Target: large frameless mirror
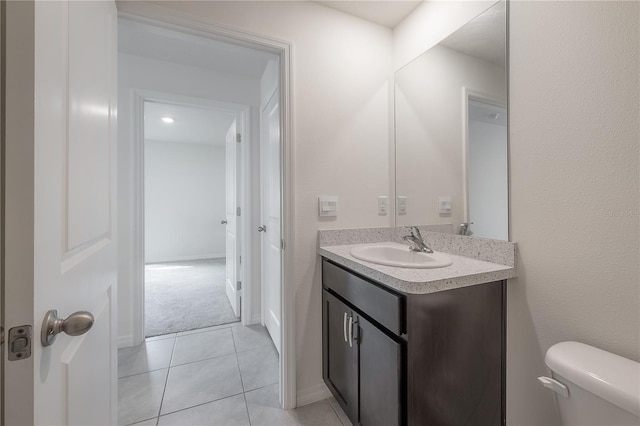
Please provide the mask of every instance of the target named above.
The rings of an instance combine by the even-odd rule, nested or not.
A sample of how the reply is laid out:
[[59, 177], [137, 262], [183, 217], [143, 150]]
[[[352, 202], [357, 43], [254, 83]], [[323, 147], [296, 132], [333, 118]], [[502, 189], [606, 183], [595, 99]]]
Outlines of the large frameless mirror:
[[395, 73], [396, 181], [396, 225], [437, 224], [451, 224], [458, 233], [508, 241], [507, 91], [506, 22], [506, 6], [504, 1], [500, 1], [448, 37]]

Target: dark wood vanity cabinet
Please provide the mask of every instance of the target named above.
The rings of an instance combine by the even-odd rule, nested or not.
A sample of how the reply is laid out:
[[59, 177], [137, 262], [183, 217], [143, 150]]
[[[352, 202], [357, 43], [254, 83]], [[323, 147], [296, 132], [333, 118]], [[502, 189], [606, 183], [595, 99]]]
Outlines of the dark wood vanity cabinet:
[[353, 310], [327, 290], [323, 290], [324, 317], [323, 342], [324, 380], [348, 416], [354, 424], [378, 425], [382, 426], [402, 424], [402, 410], [401, 397], [403, 385], [402, 376], [403, 344], [391, 338], [357, 312]]
[[449, 425], [498, 426], [505, 424], [505, 387], [504, 282], [500, 281], [428, 294], [406, 294], [397, 292], [335, 264], [323, 258], [323, 375], [325, 382], [352, 422], [357, 425], [418, 425], [441, 426]]

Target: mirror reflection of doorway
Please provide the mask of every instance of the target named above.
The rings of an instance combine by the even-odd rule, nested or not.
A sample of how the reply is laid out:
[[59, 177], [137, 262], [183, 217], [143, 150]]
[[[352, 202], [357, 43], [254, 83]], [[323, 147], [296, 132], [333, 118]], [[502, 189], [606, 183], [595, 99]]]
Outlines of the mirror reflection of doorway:
[[235, 114], [210, 109], [159, 102], [144, 102], [144, 192], [145, 254], [145, 338], [240, 321], [239, 312], [234, 311], [226, 290], [227, 261], [226, 214], [226, 201], [229, 185], [235, 186], [235, 180], [228, 180], [226, 139], [230, 128], [235, 125]]
[[471, 223], [469, 230], [475, 236], [508, 241], [508, 189], [507, 150], [507, 111], [504, 106], [473, 96], [468, 97], [468, 134], [466, 160], [467, 170], [467, 211], [466, 220]]

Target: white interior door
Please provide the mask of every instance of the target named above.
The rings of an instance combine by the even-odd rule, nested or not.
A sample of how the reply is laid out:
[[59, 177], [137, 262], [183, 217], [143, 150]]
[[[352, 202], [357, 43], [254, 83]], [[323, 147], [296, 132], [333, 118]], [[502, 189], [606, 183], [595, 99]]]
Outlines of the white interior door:
[[276, 89], [262, 112], [261, 127], [261, 212], [263, 227], [263, 234], [261, 244], [261, 254], [264, 322], [278, 351], [281, 349], [281, 194], [280, 155], [280, 128], [279, 91]]
[[[78, 2], [72, 1], [37, 2], [7, 2], [7, 41], [7, 60], [17, 66], [7, 72], [6, 120], [11, 128], [6, 140], [7, 178], [5, 182], [7, 206], [5, 244], [6, 327], [33, 326], [32, 355], [15, 361], [5, 360], [5, 424], [117, 425], [116, 279], [116, 185], [115, 162], [116, 128], [116, 42], [117, 12], [113, 1]], [[94, 326], [85, 334], [73, 337], [61, 332], [51, 346], [43, 346], [40, 336], [44, 315], [55, 308], [62, 319], [81, 309], [91, 312], [95, 318]]]
[[239, 241], [240, 243], [238, 228], [239, 223], [237, 211], [239, 198], [238, 193], [239, 172], [238, 159], [237, 126], [235, 118], [226, 135], [225, 165], [226, 207], [226, 274], [225, 281], [226, 293], [235, 315], [240, 317], [240, 297], [241, 293], [237, 286], [239, 279]]

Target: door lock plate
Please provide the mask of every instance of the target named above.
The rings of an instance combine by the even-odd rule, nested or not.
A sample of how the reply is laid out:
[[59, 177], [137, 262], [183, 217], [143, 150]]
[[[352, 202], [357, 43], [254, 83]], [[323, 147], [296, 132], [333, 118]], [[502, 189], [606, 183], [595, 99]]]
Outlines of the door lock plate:
[[32, 352], [32, 325], [23, 325], [21, 326], [14, 327], [9, 330], [8, 342], [8, 357], [9, 361], [12, 361], [26, 359], [30, 357]]

